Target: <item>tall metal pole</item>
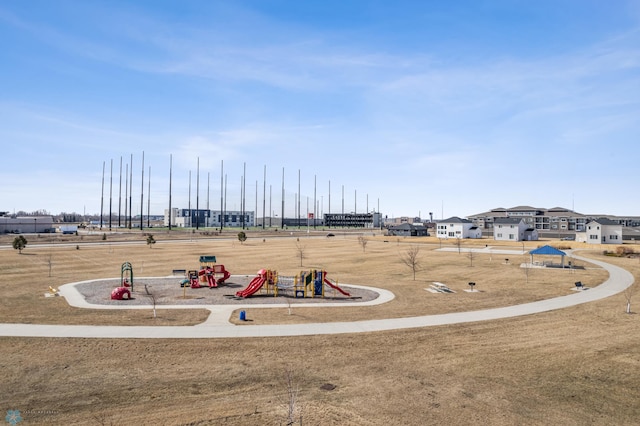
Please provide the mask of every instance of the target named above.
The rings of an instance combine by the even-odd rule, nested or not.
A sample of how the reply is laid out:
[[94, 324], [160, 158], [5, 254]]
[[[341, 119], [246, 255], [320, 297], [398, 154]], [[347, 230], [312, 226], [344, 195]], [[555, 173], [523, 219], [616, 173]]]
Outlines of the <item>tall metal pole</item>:
[[314, 207], [313, 211], [314, 215], [313, 220], [313, 224], [314, 230], [316, 227], [316, 222], [317, 212], [316, 205], [317, 207], [316, 188], [317, 179], [316, 181], [316, 175], [314, 175]]
[[243, 230], [245, 229], [245, 225], [246, 203], [246, 162], [244, 162], [243, 165], [243, 171], [242, 192], [242, 226]]
[[224, 204], [223, 215], [227, 210], [227, 176], [225, 173], [224, 180]]
[[272, 205], [272, 187], [271, 183], [269, 187], [270, 189], [269, 193], [270, 195], [270, 201], [269, 205], [270, 219], [269, 224], [270, 222], [270, 229], [272, 225], [272, 218], [273, 214]]
[[224, 226], [224, 218], [225, 214], [224, 207], [224, 189], [223, 185], [224, 169], [224, 162], [225, 161], [221, 160], [221, 180], [220, 185], [221, 183], [220, 200], [220, 230], [221, 232]]
[[342, 215], [344, 215], [344, 185], [342, 185]]
[[132, 180], [133, 172], [133, 154], [131, 154], [130, 161], [131, 166], [129, 171], [130, 175], [129, 183], [130, 187], [129, 194], [129, 219], [128, 228], [131, 229], [132, 227], [132, 194], [133, 178]]
[[242, 225], [242, 229], [244, 229], [244, 176], [240, 176], [240, 222]]
[[128, 198], [129, 178], [129, 164], [126, 164], [125, 175], [125, 187], [124, 208], [124, 225], [126, 228], [128, 216], [128, 201], [127, 203]]
[[147, 205], [147, 227], [150, 228], [150, 198], [151, 182], [150, 177], [151, 179], [151, 166], [149, 166], [148, 182], [148, 186]]
[[140, 217], [140, 228], [142, 231], [143, 227], [143, 219], [144, 197], [144, 150], [142, 153], [142, 157], [141, 178], [141, 196]]
[[282, 175], [282, 184], [281, 205], [281, 229], [283, 229], [284, 223], [285, 202], [285, 185], [284, 187], [285, 170], [283, 166]]
[[103, 219], [104, 199], [104, 185], [105, 165], [105, 161], [103, 161], [103, 166], [102, 181], [101, 200], [100, 220], [100, 229], [102, 229], [103, 225]]
[[111, 159], [110, 162], [110, 190], [109, 211], [109, 229], [111, 232], [112, 224], [112, 186], [113, 163], [113, 159]]
[[254, 221], [253, 226], [256, 226], [255, 221], [258, 211], [258, 180], [256, 180], [255, 187], [255, 204], [254, 217]]
[[121, 223], [121, 212], [122, 192], [122, 156], [120, 156], [119, 180], [119, 190], [118, 211], [118, 226], [120, 229]]
[[197, 175], [196, 196], [196, 230], [200, 229], [199, 228], [200, 217], [199, 204], [199, 157], [197, 157]]
[[189, 222], [189, 227], [192, 227], [192, 220], [191, 201], [191, 170], [189, 170], [189, 176], [188, 195], [188, 202]]
[[265, 218], [266, 198], [266, 164], [264, 165], [263, 182], [263, 212], [262, 217], [263, 215], [262, 225], [263, 231], [265, 228]]
[[170, 158], [169, 189], [169, 218], [168, 223], [169, 229], [171, 232], [172, 226], [172, 154], [170, 154]]
[[298, 187], [297, 206], [297, 218], [298, 230], [300, 227], [300, 221], [301, 217], [300, 212], [301, 194], [300, 185], [300, 168], [298, 171]]

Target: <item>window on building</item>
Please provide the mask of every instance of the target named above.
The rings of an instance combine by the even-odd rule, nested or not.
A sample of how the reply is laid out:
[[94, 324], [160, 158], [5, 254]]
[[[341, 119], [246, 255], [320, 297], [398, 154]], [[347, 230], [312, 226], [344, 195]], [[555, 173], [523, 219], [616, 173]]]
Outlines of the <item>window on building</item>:
[[448, 235], [450, 237], [455, 237], [455, 233], [453, 232], [449, 232]]
[[511, 240], [515, 239], [515, 235], [513, 234], [509, 234], [509, 239]]

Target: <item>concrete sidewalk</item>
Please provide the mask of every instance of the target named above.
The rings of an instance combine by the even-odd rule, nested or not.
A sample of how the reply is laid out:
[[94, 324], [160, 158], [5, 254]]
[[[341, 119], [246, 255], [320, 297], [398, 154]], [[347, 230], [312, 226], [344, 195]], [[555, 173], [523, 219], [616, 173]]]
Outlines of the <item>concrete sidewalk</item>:
[[[483, 321], [535, 314], [568, 307], [599, 300], [622, 292], [634, 282], [633, 275], [622, 268], [603, 262], [572, 255], [577, 259], [593, 263], [606, 269], [610, 275], [609, 279], [597, 287], [565, 296], [519, 305], [476, 311], [414, 317], [345, 322], [280, 325], [233, 325], [228, 322], [229, 315], [234, 309], [283, 307], [287, 305], [249, 305], [245, 307], [233, 306], [206, 306], [212, 313], [210, 320], [196, 326], [94, 326], [11, 324], [0, 324], [0, 336], [39, 337], [112, 338], [225, 338], [293, 336], [353, 333], [381, 331]], [[320, 306], [327, 307], [326, 303]]]

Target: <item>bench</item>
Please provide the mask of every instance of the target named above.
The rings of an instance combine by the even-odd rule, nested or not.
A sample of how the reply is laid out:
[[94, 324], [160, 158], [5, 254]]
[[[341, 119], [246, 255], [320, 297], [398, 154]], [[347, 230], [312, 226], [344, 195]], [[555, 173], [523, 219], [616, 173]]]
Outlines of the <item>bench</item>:
[[578, 290], [583, 289], [584, 289], [584, 285], [579, 281], [574, 283], [576, 284], [575, 285]]
[[186, 275], [186, 269], [173, 269], [172, 271], [172, 275], [176, 276], [181, 275]]

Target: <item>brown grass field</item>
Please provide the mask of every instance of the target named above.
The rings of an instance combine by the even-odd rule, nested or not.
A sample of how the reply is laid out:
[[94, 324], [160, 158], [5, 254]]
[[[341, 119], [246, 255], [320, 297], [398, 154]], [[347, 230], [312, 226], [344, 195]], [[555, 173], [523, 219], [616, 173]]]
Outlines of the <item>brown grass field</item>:
[[[622, 294], [607, 299], [556, 311], [497, 321], [373, 333], [273, 338], [217, 339], [94, 339], [0, 338], [0, 410], [20, 409], [24, 424], [169, 425], [287, 425], [290, 392], [297, 391], [295, 424], [316, 425], [474, 424], [487, 425], [632, 425], [640, 423], [640, 316], [625, 313], [626, 297]], [[272, 268], [287, 276], [313, 268], [323, 268], [342, 285], [357, 284], [390, 289], [397, 297], [391, 302], [375, 307], [305, 308], [246, 309], [250, 322], [244, 325], [322, 322], [404, 317], [505, 306], [572, 293], [573, 282], [580, 281], [593, 288], [607, 278], [606, 272], [587, 263], [573, 261], [584, 270], [530, 269], [528, 276], [518, 265], [530, 259], [528, 255], [477, 254], [472, 260], [464, 253], [434, 251], [441, 245], [433, 238], [401, 238], [367, 234], [366, 251], [359, 245], [356, 234], [338, 234], [333, 238], [308, 238], [306, 233], [288, 234], [248, 232], [249, 239], [241, 245], [232, 233], [215, 237], [177, 233], [155, 233], [156, 245], [117, 244], [122, 240], [144, 241], [142, 234], [109, 235], [107, 241], [91, 236], [26, 236], [29, 242], [22, 255], [12, 249], [0, 249], [0, 323], [64, 324], [191, 325], [206, 320], [207, 310], [159, 310], [157, 319], [148, 311], [87, 310], [69, 307], [63, 298], [44, 298], [46, 288], [88, 279], [119, 277], [122, 262], [131, 261], [136, 277], [167, 276], [174, 269], [197, 268], [200, 254], [213, 254], [234, 274], [254, 275], [259, 268]], [[604, 257], [601, 248], [570, 242], [583, 255], [614, 263], [640, 276], [640, 259]], [[399, 260], [411, 246], [419, 246], [420, 269], [414, 282], [411, 270]], [[455, 294], [434, 294], [424, 290], [434, 281], [446, 282]], [[491, 239], [463, 243], [463, 247], [499, 246]], [[559, 240], [524, 243], [527, 250], [547, 243], [558, 246]], [[478, 292], [466, 293], [468, 281], [475, 281]], [[0, 245], [8, 246], [13, 237], [2, 236]], [[296, 244], [304, 248], [303, 267]], [[640, 300], [640, 296], [633, 296], [632, 309]], [[509, 249], [522, 250], [522, 243], [517, 243]]]

